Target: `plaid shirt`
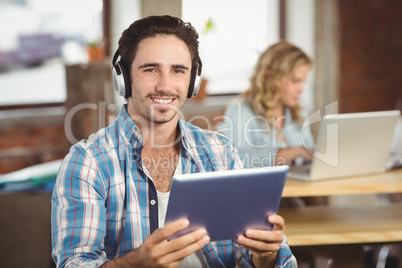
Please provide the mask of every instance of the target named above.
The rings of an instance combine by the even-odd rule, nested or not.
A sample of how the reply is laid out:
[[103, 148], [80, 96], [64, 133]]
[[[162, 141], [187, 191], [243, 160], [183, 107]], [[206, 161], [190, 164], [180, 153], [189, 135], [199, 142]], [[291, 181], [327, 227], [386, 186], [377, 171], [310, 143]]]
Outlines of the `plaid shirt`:
[[[156, 188], [144, 169], [141, 161], [142, 135], [124, 107], [112, 124], [73, 146], [61, 165], [53, 192], [52, 201], [52, 237], [53, 257], [58, 267], [99, 267], [105, 262], [127, 253], [141, 244], [148, 235], [158, 228], [158, 212]], [[182, 173], [189, 173], [237, 169], [244, 167], [233, 144], [225, 137], [215, 132], [202, 130], [186, 122], [179, 120], [182, 139], [181, 155]], [[238, 245], [234, 240], [209, 242], [202, 250], [205, 260], [209, 267], [235, 267], [235, 261], [245, 267], [253, 267], [249, 251]], [[296, 263], [285, 239], [279, 250], [276, 267], [296, 267]]]

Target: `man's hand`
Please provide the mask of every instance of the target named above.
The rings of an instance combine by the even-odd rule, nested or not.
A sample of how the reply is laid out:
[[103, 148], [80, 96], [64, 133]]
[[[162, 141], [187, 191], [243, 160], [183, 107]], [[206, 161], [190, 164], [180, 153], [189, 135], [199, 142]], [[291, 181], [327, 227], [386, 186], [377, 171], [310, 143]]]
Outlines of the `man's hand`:
[[210, 239], [205, 229], [200, 229], [193, 232], [171, 240], [167, 241], [170, 236], [189, 226], [189, 221], [186, 219], [181, 219], [158, 229], [144, 240], [144, 242], [136, 249], [123, 256], [107, 262], [100, 267], [177, 267], [183, 259], [200, 249], [210, 241]]
[[268, 217], [268, 221], [274, 225], [273, 229], [272, 231], [258, 230], [250, 229], [245, 231], [245, 236], [241, 235], [238, 238], [238, 243], [251, 251], [252, 259], [255, 267], [274, 267], [276, 261], [277, 255], [280, 245], [284, 238], [285, 225], [284, 220], [281, 216], [277, 215], [273, 215]]

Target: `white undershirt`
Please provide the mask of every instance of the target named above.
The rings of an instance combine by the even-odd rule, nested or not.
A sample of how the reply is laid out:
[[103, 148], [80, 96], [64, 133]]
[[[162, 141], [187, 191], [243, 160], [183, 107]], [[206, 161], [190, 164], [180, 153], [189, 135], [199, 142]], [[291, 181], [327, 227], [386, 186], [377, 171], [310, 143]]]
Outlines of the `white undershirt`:
[[[198, 268], [202, 268], [207, 267], [202, 253], [201, 250], [199, 250], [187, 257], [180, 263], [179, 268], [191, 268], [189, 267]], [[165, 193], [164, 193], [157, 191], [158, 205], [158, 216], [159, 228], [163, 227], [164, 225], [166, 214], [168, 202], [169, 201], [170, 191]], [[175, 171], [174, 175], [182, 174], [181, 161], [181, 157], [179, 157], [177, 167]]]

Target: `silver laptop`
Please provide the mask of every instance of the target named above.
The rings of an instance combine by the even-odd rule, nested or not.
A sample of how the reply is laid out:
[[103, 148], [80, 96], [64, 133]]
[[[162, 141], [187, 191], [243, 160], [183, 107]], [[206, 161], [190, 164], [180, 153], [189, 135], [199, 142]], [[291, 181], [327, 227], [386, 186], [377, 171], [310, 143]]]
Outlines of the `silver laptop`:
[[295, 166], [291, 166], [288, 174], [288, 178], [307, 180], [317, 180], [382, 172], [386, 171], [386, 166], [396, 123], [401, 114], [399, 110], [391, 111], [369, 112], [359, 113], [325, 115], [321, 121], [317, 140], [312, 161], [309, 165]]

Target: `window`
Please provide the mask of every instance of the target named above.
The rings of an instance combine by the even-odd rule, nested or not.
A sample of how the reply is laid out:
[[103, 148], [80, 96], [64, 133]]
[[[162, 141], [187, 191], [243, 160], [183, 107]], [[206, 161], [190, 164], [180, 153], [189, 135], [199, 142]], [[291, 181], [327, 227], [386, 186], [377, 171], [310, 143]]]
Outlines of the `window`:
[[256, 0], [251, 1], [243, 0], [239, 1], [227, 0], [205, 0], [201, 1], [189, 0], [182, 0], [182, 17], [184, 21], [190, 21], [199, 33], [200, 49], [200, 53], [203, 64], [203, 77], [208, 80], [206, 89], [209, 95], [219, 94], [238, 93], [245, 91], [248, 86], [248, 82], [258, 57], [269, 45], [274, 43], [279, 40], [279, 12], [278, 1]]
[[82, 62], [86, 60], [85, 48], [88, 42], [102, 37], [102, 0], [87, 0], [83, 1], [77, 0], [54, 0], [50, 1], [42, 0], [11, 0], [0, 3], [0, 62], [0, 106], [8, 106], [30, 104], [63, 103], [66, 99], [66, 90], [64, 64]]

